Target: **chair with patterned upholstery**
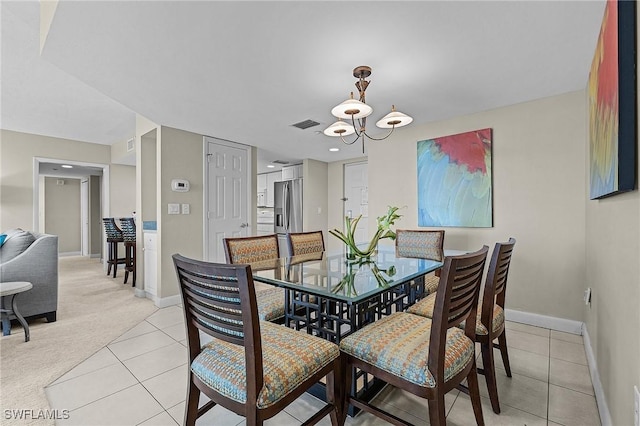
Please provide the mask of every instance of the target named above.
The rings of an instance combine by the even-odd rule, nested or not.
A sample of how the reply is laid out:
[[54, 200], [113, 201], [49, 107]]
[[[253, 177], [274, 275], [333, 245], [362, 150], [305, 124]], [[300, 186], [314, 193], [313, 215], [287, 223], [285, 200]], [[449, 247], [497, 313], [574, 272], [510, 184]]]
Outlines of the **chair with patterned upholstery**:
[[125, 218], [119, 218], [120, 221], [122, 232], [125, 249], [125, 273], [124, 282], [126, 285], [130, 272], [132, 275], [132, 286], [135, 286], [136, 282], [136, 227], [134, 218], [130, 217]]
[[[250, 265], [215, 264], [194, 260], [175, 254], [173, 258], [181, 291], [188, 341], [189, 363], [189, 382], [186, 402], [184, 424], [188, 426], [194, 425], [197, 419], [217, 404], [245, 417], [247, 425], [262, 425], [263, 421], [276, 415], [325, 376], [328, 404], [308, 420], [306, 424], [314, 424], [330, 413], [332, 426], [342, 421], [340, 410], [343, 397], [340, 386], [342, 379], [339, 348], [329, 341], [265, 321], [260, 321], [258, 317], [256, 295]], [[201, 346], [200, 331], [213, 337], [211, 343]], [[201, 391], [210, 401], [198, 408]]]
[[[436, 302], [433, 319], [398, 311], [370, 324], [343, 339], [340, 344], [346, 380], [345, 389], [351, 389], [351, 366], [370, 373], [391, 385], [428, 400], [430, 425], [446, 425], [444, 397], [446, 393], [455, 388], [469, 392], [477, 425], [484, 425], [476, 369], [474, 336], [477, 304], [488, 247], [484, 246], [479, 251], [463, 255], [446, 257], [436, 294]], [[396, 416], [371, 405], [353, 396], [347, 395], [344, 401], [394, 424], [408, 424]], [[458, 327], [462, 321], [467, 321], [464, 330]], [[466, 378], [468, 388], [461, 385]], [[346, 413], [346, 403], [342, 411]]]
[[[401, 257], [430, 259], [440, 262], [444, 259], [444, 230], [408, 230], [398, 229], [396, 232], [395, 246], [396, 250], [396, 256]], [[439, 270], [420, 277], [412, 282], [412, 291], [414, 294], [411, 298], [410, 304], [423, 297], [435, 292], [439, 283]]]
[[107, 275], [111, 275], [111, 269], [113, 266], [113, 278], [116, 278], [117, 268], [118, 264], [124, 264], [126, 260], [125, 258], [118, 258], [118, 244], [123, 242], [123, 235], [121, 229], [116, 224], [114, 218], [102, 218], [107, 239], [108, 250], [107, 251], [107, 262], [108, 268]]
[[[271, 260], [279, 258], [279, 248], [277, 235], [273, 234], [272, 235], [228, 238], [224, 238], [224, 244], [227, 264], [249, 264], [262, 261]], [[276, 322], [280, 323], [284, 322], [285, 308], [285, 293], [283, 289], [275, 287], [257, 292], [258, 308], [258, 315], [261, 320]]]
[[323, 235], [322, 231], [310, 231], [312, 232], [291, 233], [287, 234], [287, 238], [290, 256], [323, 252], [325, 249]]
[[[478, 305], [479, 307], [476, 322], [475, 341], [480, 342], [483, 361], [483, 368], [479, 368], [478, 372], [484, 374], [493, 410], [496, 414], [500, 414], [493, 350], [494, 346], [500, 350], [507, 377], [512, 377], [511, 373], [507, 347], [504, 310], [507, 279], [512, 253], [516, 241], [513, 237], [506, 243], [496, 243], [489, 266], [484, 288], [484, 293]], [[409, 308], [407, 312], [427, 317], [432, 317], [435, 303], [435, 295], [431, 295]], [[498, 343], [492, 343], [498, 338]]]

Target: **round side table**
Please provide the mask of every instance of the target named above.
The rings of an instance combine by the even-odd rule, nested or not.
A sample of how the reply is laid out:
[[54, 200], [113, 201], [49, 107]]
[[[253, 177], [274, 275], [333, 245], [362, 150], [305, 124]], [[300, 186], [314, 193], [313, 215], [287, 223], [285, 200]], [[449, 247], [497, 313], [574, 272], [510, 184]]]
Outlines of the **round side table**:
[[6, 296], [11, 296], [11, 301], [10, 303], [11, 309], [0, 309], [2, 316], [3, 335], [10, 335], [11, 331], [11, 326], [9, 316], [12, 312], [14, 314], [24, 329], [25, 335], [25, 342], [28, 342], [30, 338], [28, 324], [22, 315], [18, 312], [16, 301], [16, 296], [21, 293], [29, 290], [34, 286], [29, 282], [0, 282], [0, 296], [3, 300]]

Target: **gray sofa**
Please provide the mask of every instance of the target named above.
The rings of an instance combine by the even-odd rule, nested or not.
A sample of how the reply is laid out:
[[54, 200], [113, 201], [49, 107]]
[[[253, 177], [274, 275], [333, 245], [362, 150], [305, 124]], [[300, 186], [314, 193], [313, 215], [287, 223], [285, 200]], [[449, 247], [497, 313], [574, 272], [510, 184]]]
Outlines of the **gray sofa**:
[[[46, 234], [34, 233], [17, 229], [6, 232], [8, 237], [0, 249], [0, 282], [27, 281], [32, 283], [32, 289], [17, 296], [17, 300], [19, 312], [26, 318], [46, 317], [48, 322], [54, 322], [56, 318], [58, 295], [58, 236]], [[8, 303], [9, 299], [2, 303]]]

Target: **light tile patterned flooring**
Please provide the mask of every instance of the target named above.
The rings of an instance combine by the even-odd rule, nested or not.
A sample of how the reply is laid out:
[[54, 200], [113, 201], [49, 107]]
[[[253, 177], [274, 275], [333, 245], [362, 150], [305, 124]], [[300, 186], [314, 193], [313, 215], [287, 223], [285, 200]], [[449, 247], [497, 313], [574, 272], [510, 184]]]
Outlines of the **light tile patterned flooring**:
[[[47, 387], [46, 392], [52, 409], [70, 409], [70, 418], [57, 424], [72, 425], [182, 425], [186, 394], [187, 354], [182, 308], [174, 306], [161, 309]], [[600, 425], [598, 413], [581, 336], [515, 323], [507, 322], [507, 336], [513, 378], [506, 376], [497, 350], [497, 376], [502, 413], [496, 416], [491, 409], [484, 377], [479, 378], [484, 417], [486, 425], [578, 425], [583, 426]], [[374, 403], [415, 424], [428, 422], [427, 402], [396, 388], [386, 387], [376, 398]], [[267, 423], [271, 425], [297, 425], [311, 416], [323, 404], [312, 396], [304, 395]], [[476, 425], [469, 398], [458, 391], [452, 391], [446, 396], [448, 425]], [[243, 418], [217, 405], [200, 419], [197, 424], [240, 425], [245, 423]], [[387, 423], [366, 413], [347, 419], [348, 425], [381, 425]], [[319, 424], [330, 425], [328, 417]]]

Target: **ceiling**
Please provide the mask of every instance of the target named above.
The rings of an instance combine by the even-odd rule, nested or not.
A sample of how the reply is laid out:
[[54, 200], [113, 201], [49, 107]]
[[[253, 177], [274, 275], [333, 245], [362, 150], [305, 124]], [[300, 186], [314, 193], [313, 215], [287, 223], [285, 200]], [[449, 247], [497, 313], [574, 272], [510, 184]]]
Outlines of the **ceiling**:
[[[109, 145], [135, 136], [135, 111], [157, 123], [261, 148], [259, 173], [270, 160], [298, 161], [304, 158], [333, 161], [362, 156], [360, 144], [348, 146], [320, 132], [335, 120], [329, 110], [346, 98], [354, 88], [353, 67], [367, 64], [373, 70], [366, 100], [374, 109], [370, 126], [389, 111], [392, 104], [421, 124], [585, 88], [604, 8], [604, 1], [522, 1], [300, 2], [60, 1], [41, 55], [39, 51], [39, 1], [1, 1], [2, 47], [2, 106], [0, 126], [7, 129]], [[302, 131], [291, 125], [309, 118], [322, 124]], [[341, 149], [336, 153], [327, 151], [333, 146]]]
[[[85, 178], [89, 176], [103, 176], [103, 168], [101, 167], [83, 165], [46, 162], [39, 162], [39, 174], [45, 176], [76, 178]], [[67, 166], [71, 166], [70, 168], [66, 167], [62, 167], [63, 164]]]

